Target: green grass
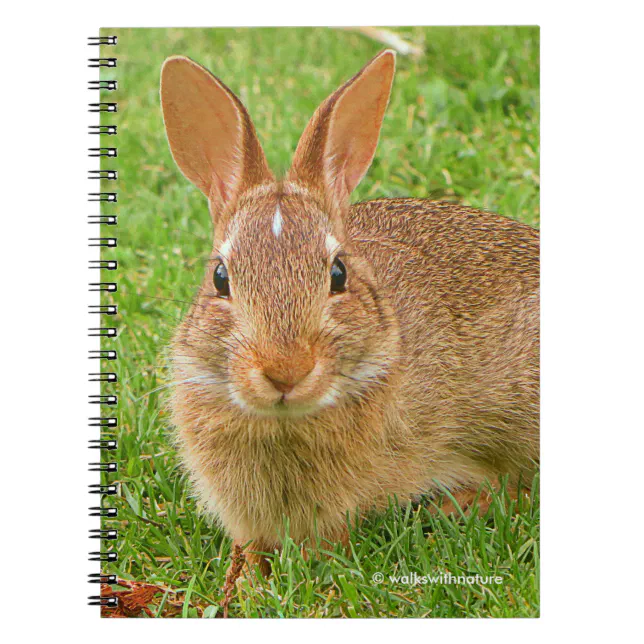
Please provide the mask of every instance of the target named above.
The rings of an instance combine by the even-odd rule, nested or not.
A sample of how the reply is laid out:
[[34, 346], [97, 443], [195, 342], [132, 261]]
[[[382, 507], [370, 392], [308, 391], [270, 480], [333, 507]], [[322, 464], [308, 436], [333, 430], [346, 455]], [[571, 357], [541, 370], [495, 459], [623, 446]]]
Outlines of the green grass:
[[[120, 496], [110, 502], [119, 508], [118, 520], [108, 524], [119, 529], [118, 562], [105, 567], [123, 578], [158, 584], [167, 591], [152, 603], [152, 614], [218, 617], [231, 544], [220, 528], [210, 524], [200, 513], [179, 466], [164, 405], [168, 385], [165, 346], [200, 282], [210, 247], [210, 222], [204, 198], [177, 171], [165, 141], [158, 97], [159, 70], [164, 59], [171, 54], [187, 54], [221, 77], [246, 103], [274, 171], [285, 171], [300, 134], [317, 105], [383, 47], [355, 33], [331, 29], [147, 30], [106, 29], [102, 33], [119, 35], [118, 68], [103, 77], [119, 79], [119, 90], [102, 100], [118, 100], [119, 114], [105, 116], [102, 122], [118, 124], [118, 137], [103, 137], [102, 145], [117, 144], [120, 157], [101, 166], [119, 170], [118, 205], [105, 205], [104, 212], [118, 212], [118, 275], [119, 337], [112, 343], [120, 358], [108, 366], [119, 374], [118, 449]], [[426, 55], [417, 61], [401, 57], [376, 159], [353, 198], [360, 200], [385, 196], [409, 196], [454, 199], [538, 226], [539, 218], [539, 33], [537, 28], [400, 28], [404, 36], [425, 47]], [[274, 557], [274, 574], [264, 584], [239, 590], [230, 604], [230, 616], [536, 616], [539, 612], [539, 499], [524, 500], [518, 509], [500, 494], [487, 518], [450, 519], [431, 515], [426, 508], [391, 508], [386, 514], [367, 518], [352, 534], [350, 552], [335, 551], [331, 557], [303, 561], [298, 548], [287, 540], [282, 554]], [[482, 586], [435, 584], [411, 586], [389, 581], [387, 577], [406, 574], [500, 575], [502, 584]], [[379, 585], [371, 580], [376, 571], [387, 579]]]

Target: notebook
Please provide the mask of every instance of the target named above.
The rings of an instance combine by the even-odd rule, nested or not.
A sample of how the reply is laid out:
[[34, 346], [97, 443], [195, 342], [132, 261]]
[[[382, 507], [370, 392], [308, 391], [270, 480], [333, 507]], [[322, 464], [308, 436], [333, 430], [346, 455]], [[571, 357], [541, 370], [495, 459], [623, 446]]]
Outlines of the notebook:
[[90, 150], [90, 244], [96, 251], [90, 301], [94, 393], [90, 400], [93, 538], [90, 602], [107, 618], [398, 618], [539, 616], [539, 36], [538, 27], [485, 27], [104, 29], [88, 41], [90, 131], [97, 142]]

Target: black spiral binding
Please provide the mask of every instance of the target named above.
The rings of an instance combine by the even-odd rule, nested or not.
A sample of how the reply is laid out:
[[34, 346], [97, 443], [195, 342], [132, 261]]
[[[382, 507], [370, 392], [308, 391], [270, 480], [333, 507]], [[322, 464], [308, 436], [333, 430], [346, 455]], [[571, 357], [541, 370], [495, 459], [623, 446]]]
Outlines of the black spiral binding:
[[[90, 538], [98, 540], [101, 548], [88, 554], [91, 561], [100, 563], [101, 572], [89, 574], [89, 582], [103, 587], [117, 582], [116, 575], [104, 572], [103, 566], [118, 561], [114, 545], [119, 532], [109, 526], [109, 520], [117, 517], [117, 509], [109, 504], [111, 499], [118, 494], [118, 485], [109, 481], [119, 467], [111, 458], [118, 445], [113, 434], [117, 427], [117, 418], [105, 410], [113, 411], [118, 402], [116, 388], [118, 380], [116, 373], [100, 368], [89, 374], [89, 382], [100, 382], [101, 394], [89, 396], [89, 403], [98, 413], [89, 418], [89, 427], [98, 432], [100, 437], [89, 441], [89, 449], [98, 451], [100, 458], [95, 458], [89, 465], [90, 471], [99, 473], [100, 483], [90, 485], [89, 494], [98, 495], [99, 504], [89, 508], [90, 517], [100, 517], [101, 528], [90, 530]], [[102, 236], [103, 227], [115, 227], [117, 223], [116, 204], [118, 199], [116, 190], [102, 191], [104, 184], [114, 185], [118, 178], [117, 169], [89, 169], [88, 178], [102, 182], [100, 191], [88, 193], [88, 202], [98, 202], [100, 213], [89, 215], [88, 222], [94, 231], [102, 231], [88, 239], [89, 246], [99, 248], [101, 259], [89, 261], [90, 270], [99, 271], [97, 280], [89, 283], [89, 293], [97, 293], [102, 303], [89, 305], [90, 314], [98, 316], [99, 322], [88, 329], [88, 337], [99, 337], [101, 349], [89, 351], [89, 359], [104, 364], [117, 360], [117, 352], [109, 346], [118, 333], [116, 326], [106, 321], [117, 314], [117, 305], [102, 302], [105, 298], [117, 291], [117, 283], [112, 277], [119, 266], [115, 259], [106, 256], [113, 252], [117, 245], [117, 239], [114, 235]], [[106, 119], [118, 111], [118, 103], [108, 100], [94, 101], [88, 104], [89, 112], [105, 114]], [[111, 93], [118, 88], [117, 79], [105, 80], [90, 80], [88, 87], [91, 92]], [[89, 147], [89, 157], [104, 159], [108, 162], [118, 156], [117, 147]], [[112, 124], [89, 125], [89, 133], [94, 136], [110, 137], [110, 142], [117, 134], [117, 126]], [[89, 604], [106, 608], [117, 608], [118, 598], [101, 594], [89, 596]], [[117, 68], [117, 57], [90, 57], [87, 64], [91, 68]], [[101, 36], [88, 38], [88, 45], [92, 47], [111, 47], [117, 44], [116, 36]], [[109, 275], [110, 279], [104, 280]]]

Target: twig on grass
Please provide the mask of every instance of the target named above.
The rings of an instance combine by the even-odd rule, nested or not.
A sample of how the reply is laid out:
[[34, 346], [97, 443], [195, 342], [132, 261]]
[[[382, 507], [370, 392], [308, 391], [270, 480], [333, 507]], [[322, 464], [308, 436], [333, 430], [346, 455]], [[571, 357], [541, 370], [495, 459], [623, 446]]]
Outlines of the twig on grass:
[[223, 618], [228, 618], [229, 605], [232, 600], [233, 593], [236, 587], [236, 583], [240, 576], [245, 562], [245, 556], [241, 545], [236, 544], [233, 549], [231, 560], [231, 564], [227, 572], [224, 587], [224, 596], [220, 604], [223, 611]]
[[371, 39], [384, 44], [393, 49], [398, 53], [405, 56], [420, 57], [424, 52], [423, 48], [416, 45], [405, 40], [396, 33], [387, 29], [365, 26], [360, 27], [345, 27], [345, 29], [356, 31]]

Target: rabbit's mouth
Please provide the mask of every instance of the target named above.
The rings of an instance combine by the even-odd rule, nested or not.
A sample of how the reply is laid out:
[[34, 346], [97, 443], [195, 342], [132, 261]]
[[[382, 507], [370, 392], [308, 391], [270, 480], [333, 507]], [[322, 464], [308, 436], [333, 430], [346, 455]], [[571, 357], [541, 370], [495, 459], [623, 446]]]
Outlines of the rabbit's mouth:
[[273, 405], [272, 409], [259, 411], [259, 415], [278, 417], [294, 418], [312, 415], [320, 411], [324, 406], [317, 402], [308, 404], [304, 403], [294, 404], [282, 399]]
[[329, 403], [325, 401], [325, 397], [309, 402], [298, 402], [288, 401], [283, 397], [270, 404], [258, 404], [257, 401], [252, 401], [236, 392], [232, 397], [233, 401], [244, 411], [253, 415], [265, 417], [284, 418], [293, 418], [313, 415], [329, 405]]
[[238, 374], [237, 383], [230, 388], [231, 400], [243, 410], [254, 415], [278, 417], [293, 417], [313, 414], [337, 401], [339, 391], [335, 389], [326, 364], [322, 360], [318, 360], [309, 368], [299, 373], [290, 373], [288, 377], [269, 369], [256, 366], [244, 370], [244, 374]]

